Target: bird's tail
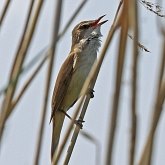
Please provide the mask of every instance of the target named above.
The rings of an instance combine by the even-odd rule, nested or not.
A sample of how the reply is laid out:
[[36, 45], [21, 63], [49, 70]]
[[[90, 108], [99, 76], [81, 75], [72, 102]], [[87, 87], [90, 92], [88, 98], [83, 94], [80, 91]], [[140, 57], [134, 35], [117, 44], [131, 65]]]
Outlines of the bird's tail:
[[53, 155], [56, 154], [57, 154], [57, 152], [59, 141], [62, 128], [65, 116], [65, 114], [59, 111], [56, 111], [53, 118], [53, 126], [52, 137], [51, 152], [51, 158], [53, 161]]

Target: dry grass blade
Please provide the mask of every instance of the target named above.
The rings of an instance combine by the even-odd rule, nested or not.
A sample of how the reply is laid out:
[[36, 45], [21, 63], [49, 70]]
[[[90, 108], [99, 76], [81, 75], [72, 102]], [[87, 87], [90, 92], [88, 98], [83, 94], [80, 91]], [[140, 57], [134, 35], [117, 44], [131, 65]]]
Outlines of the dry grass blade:
[[37, 22], [39, 14], [40, 13], [43, 2], [42, 0], [38, 1], [38, 6], [37, 4], [36, 9], [33, 15], [30, 14], [33, 12], [31, 12], [33, 4], [33, 1], [31, 1], [31, 3], [27, 19], [26, 23], [25, 28], [22, 39], [17, 52], [16, 55], [14, 64], [12, 68], [10, 76], [9, 83], [13, 80], [15, 80], [15, 83], [11, 85], [8, 86], [5, 97], [3, 102], [2, 107], [0, 118], [0, 140], [1, 140], [5, 123], [8, 117], [11, 113], [12, 112], [11, 107], [11, 102], [15, 92], [17, 84], [24, 60], [26, 56], [27, 51], [35, 29], [35, 26]]
[[40, 63], [34, 71], [30, 77], [25, 83], [23, 87], [18, 95], [13, 101], [11, 107], [11, 109], [14, 109], [17, 104], [20, 100], [25, 92], [29, 86], [30, 84], [38, 73], [48, 58], [50, 56], [47, 54]]
[[114, 142], [116, 127], [118, 113], [119, 101], [120, 94], [121, 82], [123, 72], [123, 68], [125, 57], [125, 52], [127, 39], [128, 27], [128, 8], [127, 4], [128, 5], [126, 1], [124, 1], [123, 4], [123, 6], [121, 14], [119, 18], [119, 23], [121, 26], [120, 38], [120, 42], [118, 56], [116, 72], [115, 87], [115, 92], [113, 100], [112, 111], [111, 117], [108, 127], [108, 131], [110, 127], [110, 131], [108, 135], [108, 141], [106, 159], [106, 164], [108, 165], [112, 164], [112, 157]]
[[162, 56], [161, 59], [161, 65], [159, 73], [158, 83], [157, 88], [157, 94], [155, 100], [156, 98], [153, 114], [152, 122], [149, 133], [145, 144], [144, 147], [139, 163], [139, 165], [143, 165], [150, 164], [151, 162], [154, 139], [155, 132], [158, 125], [159, 120], [161, 115], [163, 103], [165, 99], [165, 81], [163, 80], [163, 76], [165, 73], [165, 39], [164, 39]]
[[132, 74], [132, 91], [131, 89], [132, 94], [131, 111], [131, 135], [130, 148], [130, 152], [129, 165], [133, 165], [134, 163], [136, 147], [136, 143], [137, 125], [137, 115], [136, 117], [137, 109], [137, 82], [138, 66], [139, 68], [138, 64], [139, 60], [138, 55], [138, 8], [137, 1], [133, 0], [135, 1], [132, 1], [131, 0], [134, 13], [134, 19], [129, 21], [133, 21], [136, 23], [132, 23], [133, 27], [134, 35], [135, 37], [133, 41], [133, 52], [132, 69], [133, 67]]
[[[33, 59], [25, 66], [21, 69], [20, 73], [20, 77], [21, 76], [27, 72], [34, 66], [35, 66], [36, 63], [41, 59], [43, 55], [45, 55], [47, 50], [46, 49], [45, 47], [44, 49], [43, 49], [36, 54], [38, 55], [35, 55]], [[7, 92], [8, 85], [4, 85], [6, 86], [2, 87], [2, 89], [0, 89], [0, 96], [4, 94], [5, 94], [6, 90]], [[9, 82], [9, 85], [13, 85], [11, 84], [15, 83], [15, 80], [13, 80]]]
[[[146, 52], [150, 52], [144, 45], [139, 42], [137, 42], [137, 44], [140, 49], [145, 51]], [[128, 33], [129, 38], [131, 38], [134, 42], [135, 38], [134, 37], [129, 34]]]
[[[24, 29], [22, 35], [21, 35], [17, 50], [14, 61], [11, 71], [10, 75], [10, 79], [9, 81], [8, 88], [10, 85], [15, 86], [13, 85], [17, 83], [17, 80], [20, 75], [22, 68], [23, 62], [22, 62], [25, 58], [24, 56], [26, 56], [26, 52], [27, 50], [25, 50], [25, 54], [23, 55], [19, 52], [21, 52], [21, 49], [23, 49], [23, 45], [25, 49], [27, 49], [26, 47], [30, 46], [29, 45], [25, 47], [26, 46], [22, 44], [27, 44], [28, 44], [31, 42], [30, 41], [29, 39], [29, 43], [28, 42], [27, 40], [27, 43], [25, 41], [25, 39], [28, 31], [28, 27], [30, 23], [30, 20], [32, 16], [31, 14], [33, 9], [34, 3], [34, 2], [35, 1], [31, 0], [29, 7], [28, 14], [27, 12], [27, 17], [25, 23]], [[17, 64], [19, 66], [20, 64], [20, 68], [18, 68], [19, 72], [16, 74], [15, 72], [16, 76], [13, 76], [15, 68], [17, 69]], [[12, 82], [13, 80], [14, 84], [10, 84], [10, 82]], [[22, 59], [19, 58], [22, 56], [23, 56]], [[20, 61], [19, 63], [16, 61]]]
[[159, 4], [155, 4], [151, 2], [144, 0], [139, 0], [139, 1], [144, 7], [158, 16], [161, 17], [165, 18], [165, 14], [163, 14], [164, 12], [162, 9], [162, 8]]
[[0, 16], [0, 28], [2, 24], [8, 9], [11, 1], [10, 0], [6, 0], [5, 4], [2, 10], [2, 14]]
[[41, 119], [39, 127], [39, 131], [38, 135], [37, 142], [36, 150], [34, 160], [34, 165], [38, 165], [39, 163], [39, 158], [42, 145], [42, 140], [44, 129], [44, 125], [46, 117], [46, 113], [48, 100], [50, 85], [51, 80], [52, 72], [54, 61], [56, 49], [56, 45], [57, 45], [59, 29], [60, 25], [61, 15], [62, 4], [62, 0], [58, 0], [55, 5], [56, 5], [56, 9], [53, 11], [55, 12], [54, 15], [53, 29], [51, 41], [50, 50], [50, 56], [48, 68], [47, 73], [46, 83], [44, 99], [44, 103], [42, 112], [41, 117]]

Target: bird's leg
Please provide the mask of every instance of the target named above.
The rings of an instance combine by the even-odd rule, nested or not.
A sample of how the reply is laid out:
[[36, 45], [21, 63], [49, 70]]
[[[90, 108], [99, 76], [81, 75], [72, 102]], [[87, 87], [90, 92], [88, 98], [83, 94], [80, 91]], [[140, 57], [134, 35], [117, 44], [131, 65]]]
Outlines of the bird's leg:
[[70, 120], [74, 120], [70, 117], [71, 116], [67, 114], [64, 110], [60, 110], [61, 112], [65, 114], [65, 116], [67, 116]]
[[86, 121], [80, 120], [82, 119], [74, 120], [72, 119], [70, 115], [69, 115], [63, 110], [59, 110], [66, 115], [73, 123], [80, 127], [81, 130], [83, 128], [83, 124], [82, 123]]
[[88, 88], [88, 93], [90, 96], [90, 98], [94, 98], [94, 92], [95, 92], [92, 88]]
[[81, 130], [83, 128], [83, 124], [81, 124], [85, 122], [85, 121], [79, 118], [79, 119], [74, 121], [75, 124], [80, 127]]

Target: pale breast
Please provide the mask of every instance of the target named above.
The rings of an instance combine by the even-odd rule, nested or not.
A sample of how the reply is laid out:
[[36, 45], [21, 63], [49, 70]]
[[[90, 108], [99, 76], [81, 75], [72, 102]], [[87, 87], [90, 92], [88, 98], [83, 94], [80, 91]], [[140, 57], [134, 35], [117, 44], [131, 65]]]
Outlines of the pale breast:
[[67, 111], [70, 107], [79, 97], [81, 90], [88, 75], [97, 57], [97, 53], [98, 49], [100, 46], [100, 40], [96, 39], [90, 40], [90, 42], [86, 39], [85, 39], [80, 42], [81, 43], [79, 47], [75, 49], [75, 53], [76, 51], [77, 53], [75, 57], [73, 66], [74, 70], [73, 74], [65, 96], [62, 104], [62, 108]]
[[86, 79], [96, 59], [97, 55], [96, 51], [91, 54], [84, 54], [85, 52], [84, 50], [84, 53], [80, 55], [77, 59], [74, 70], [69, 86], [65, 97], [62, 105], [64, 105], [66, 106], [62, 108], [64, 109], [68, 109], [79, 97], [81, 90]]

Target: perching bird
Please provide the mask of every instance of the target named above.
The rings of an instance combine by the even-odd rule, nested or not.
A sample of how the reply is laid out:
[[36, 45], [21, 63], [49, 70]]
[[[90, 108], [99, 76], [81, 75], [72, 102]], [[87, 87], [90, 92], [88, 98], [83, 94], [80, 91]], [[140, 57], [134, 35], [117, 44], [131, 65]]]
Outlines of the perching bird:
[[108, 21], [104, 21], [100, 22], [100, 20], [106, 15], [104, 15], [95, 20], [85, 21], [81, 22], [77, 25], [75, 27], [72, 32], [72, 43], [71, 50], [68, 56], [62, 65], [58, 75], [56, 81], [52, 98], [52, 110], [51, 119], [53, 123], [52, 141], [51, 152], [51, 157], [53, 158], [54, 153], [57, 153], [57, 150], [59, 142], [61, 131], [63, 124], [65, 116], [65, 112], [67, 112], [74, 104], [80, 96], [80, 93], [84, 83], [97, 57], [98, 48], [100, 47], [100, 38], [102, 35], [100, 31], [100, 29], [101, 25]]

